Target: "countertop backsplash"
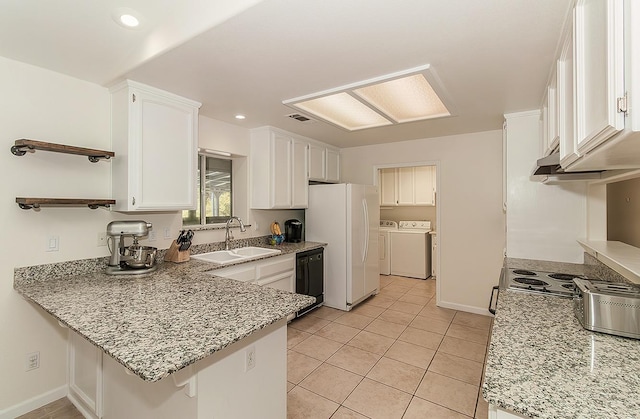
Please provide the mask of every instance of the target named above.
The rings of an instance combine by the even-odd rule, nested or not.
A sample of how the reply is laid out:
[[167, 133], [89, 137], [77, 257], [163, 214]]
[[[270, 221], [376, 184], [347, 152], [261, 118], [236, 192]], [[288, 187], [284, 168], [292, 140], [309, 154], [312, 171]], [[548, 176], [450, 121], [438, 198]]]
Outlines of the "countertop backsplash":
[[633, 283], [589, 254], [584, 252], [584, 264], [558, 262], [513, 258], [505, 258], [505, 266], [508, 268], [517, 268], [537, 271], [552, 272], [558, 272], [584, 275], [589, 278], [612, 282], [623, 283]]
[[[55, 263], [23, 267], [18, 267], [14, 269], [14, 282], [46, 280], [77, 275], [83, 275], [105, 270], [109, 261], [109, 256], [95, 258], [67, 261]], [[237, 247], [252, 246], [272, 247], [282, 249], [283, 254], [290, 253], [288, 250], [297, 251], [299, 243], [283, 243], [282, 245], [272, 246], [268, 244], [270, 236], [266, 235], [244, 239], [231, 240], [230, 245], [232, 249]], [[190, 250], [192, 255], [222, 250], [225, 248], [225, 241], [190, 246]], [[157, 265], [163, 263], [165, 254], [168, 249], [158, 249], [156, 260]]]
[[598, 260], [589, 254], [585, 252], [584, 257], [585, 274], [591, 278], [597, 278], [605, 281], [621, 283], [626, 283], [633, 284], [633, 283]]

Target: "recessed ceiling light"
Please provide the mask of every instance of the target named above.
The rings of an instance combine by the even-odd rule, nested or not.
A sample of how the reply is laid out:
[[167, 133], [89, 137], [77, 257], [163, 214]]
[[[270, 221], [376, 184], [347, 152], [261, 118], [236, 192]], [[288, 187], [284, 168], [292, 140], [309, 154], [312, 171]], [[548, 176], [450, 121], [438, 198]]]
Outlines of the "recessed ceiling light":
[[283, 101], [285, 105], [304, 111], [330, 123], [350, 131], [420, 120], [452, 116], [452, 107], [439, 80], [429, 65], [419, 67], [383, 76], [305, 96]]
[[139, 25], [139, 21], [135, 16], [128, 14], [124, 14], [120, 16], [120, 22], [124, 25], [128, 27], [135, 27]]
[[236, 116], [235, 114], [235, 118], [239, 120], [243, 120], [247, 117], [246, 116], [241, 114], [237, 114]]
[[133, 29], [138, 27], [142, 24], [143, 20], [141, 14], [134, 10], [130, 8], [124, 7], [120, 7], [115, 9], [112, 13], [112, 17], [117, 24], [128, 29]]

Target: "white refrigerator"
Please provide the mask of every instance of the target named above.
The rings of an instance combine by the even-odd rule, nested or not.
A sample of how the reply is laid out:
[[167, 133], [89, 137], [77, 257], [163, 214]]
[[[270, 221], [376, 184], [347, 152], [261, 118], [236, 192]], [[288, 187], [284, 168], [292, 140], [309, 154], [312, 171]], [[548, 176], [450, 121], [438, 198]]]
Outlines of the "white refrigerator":
[[378, 253], [379, 201], [377, 187], [369, 185], [343, 184], [309, 185], [309, 201], [308, 208], [305, 212], [305, 240], [326, 243], [324, 263], [324, 293], [326, 306], [348, 311], [355, 305], [379, 291], [379, 257]]

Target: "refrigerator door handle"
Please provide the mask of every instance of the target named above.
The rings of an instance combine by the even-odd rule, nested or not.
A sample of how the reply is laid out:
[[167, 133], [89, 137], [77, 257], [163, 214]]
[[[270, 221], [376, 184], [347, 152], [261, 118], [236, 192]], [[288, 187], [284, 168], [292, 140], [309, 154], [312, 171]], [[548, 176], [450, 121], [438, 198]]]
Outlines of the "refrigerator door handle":
[[363, 199], [362, 201], [364, 220], [364, 242], [362, 260], [363, 264], [366, 261], [368, 253], [369, 237], [369, 224], [368, 207], [366, 199]]

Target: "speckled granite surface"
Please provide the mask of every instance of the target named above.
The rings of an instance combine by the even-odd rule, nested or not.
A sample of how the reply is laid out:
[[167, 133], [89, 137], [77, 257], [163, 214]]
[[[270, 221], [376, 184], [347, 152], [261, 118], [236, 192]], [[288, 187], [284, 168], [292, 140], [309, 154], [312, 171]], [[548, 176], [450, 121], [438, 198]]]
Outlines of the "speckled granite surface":
[[[99, 258], [87, 259], [24, 267], [14, 268], [14, 281], [40, 281], [69, 276], [94, 273], [105, 270], [109, 260], [108, 256]], [[326, 243], [311, 242], [291, 243], [283, 243], [280, 245], [272, 246], [267, 244], [267, 236], [263, 236], [246, 240], [238, 240], [232, 241], [231, 248], [246, 246], [257, 246], [274, 249], [279, 249], [282, 253], [275, 255], [269, 255], [264, 257], [251, 260], [253, 261], [285, 254], [296, 253], [321, 247], [326, 246]], [[224, 249], [224, 242], [214, 242], [214, 243], [195, 245], [191, 246], [191, 254], [199, 254]], [[159, 264], [163, 263], [165, 249], [159, 250], [157, 260]], [[217, 269], [234, 265], [228, 264], [224, 266], [211, 265], [207, 265], [211, 269]], [[249, 261], [237, 262], [237, 264], [245, 263]]]
[[640, 373], [640, 341], [587, 331], [581, 327], [572, 312], [572, 300], [568, 299], [500, 290], [488, 354], [482, 394], [488, 402], [529, 417], [544, 418], [640, 418]]
[[559, 272], [571, 274], [583, 274], [585, 270], [585, 266], [582, 264], [578, 264], [561, 262], [545, 261], [528, 259], [510, 258], [505, 258], [505, 267], [513, 269], [523, 269], [547, 272]]
[[[215, 265], [195, 260], [180, 264], [162, 263], [155, 273], [130, 276], [111, 276], [104, 274], [102, 268], [96, 272], [96, 259], [84, 261], [66, 262], [53, 267], [46, 265], [15, 269], [14, 289], [94, 344], [144, 380], [155, 381], [210, 355], [312, 303], [314, 298], [242, 282], [214, 277], [209, 273]], [[286, 254], [319, 247], [322, 243], [303, 243], [277, 246]]]

